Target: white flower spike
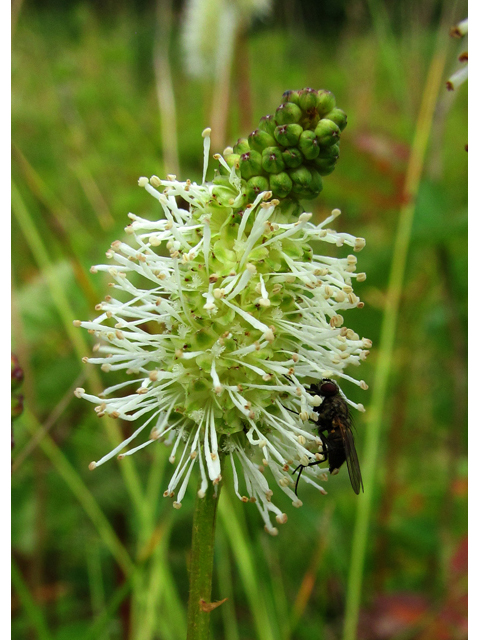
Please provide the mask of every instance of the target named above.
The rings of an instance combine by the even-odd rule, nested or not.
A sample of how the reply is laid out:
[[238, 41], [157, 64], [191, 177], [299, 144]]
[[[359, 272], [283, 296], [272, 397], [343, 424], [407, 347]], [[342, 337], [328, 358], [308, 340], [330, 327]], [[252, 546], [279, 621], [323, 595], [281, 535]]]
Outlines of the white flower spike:
[[[351, 287], [354, 279], [365, 280], [365, 273], [356, 274], [356, 256], [334, 258], [317, 252], [321, 242], [360, 251], [366, 241], [327, 227], [340, 214], [339, 209], [317, 226], [311, 222], [311, 214], [292, 215], [268, 192], [260, 193], [253, 204], [247, 204], [238, 175], [232, 170], [227, 187], [208, 183], [181, 182], [171, 175], [167, 180], [140, 178], [138, 183], [160, 203], [164, 218], [153, 222], [129, 213], [132, 223], [126, 228], [131, 244], [116, 240], [106, 254], [114, 265], [98, 265], [91, 270], [110, 274], [112, 291], [98, 307], [100, 315], [92, 321], [75, 321], [74, 325], [86, 328], [100, 340], [88, 362], [100, 365], [103, 371], [124, 370], [131, 379], [106, 389], [100, 398], [77, 388], [76, 395], [96, 404], [97, 415], [141, 422], [125, 441], [89, 467], [94, 469], [115, 456], [122, 458], [160, 440], [173, 445], [169, 461], [177, 465], [163, 496], [174, 498], [173, 507], [180, 508], [193, 468], [197, 466], [201, 480], [200, 496], [204, 496], [209, 482], [219, 483], [227, 460], [232, 466], [235, 492], [240, 500], [255, 502], [270, 534], [278, 533], [270, 518], [281, 524], [288, 519], [272, 501], [276, 486], [290, 497], [294, 506], [302, 505], [294, 492], [293, 468], [314, 459], [323, 448], [311, 420], [321, 399], [308, 393], [308, 385], [330, 375], [367, 387], [344, 373], [347, 364], [360, 365], [372, 343], [343, 326], [345, 310], [363, 306]], [[316, 466], [305, 469], [302, 478], [326, 494], [315, 479], [326, 478], [325, 470]], [[148, 428], [149, 437], [132, 449], [126, 447]], [[205, 153], [208, 162], [209, 131], [204, 132]], [[362, 405], [349, 404], [363, 411]]]

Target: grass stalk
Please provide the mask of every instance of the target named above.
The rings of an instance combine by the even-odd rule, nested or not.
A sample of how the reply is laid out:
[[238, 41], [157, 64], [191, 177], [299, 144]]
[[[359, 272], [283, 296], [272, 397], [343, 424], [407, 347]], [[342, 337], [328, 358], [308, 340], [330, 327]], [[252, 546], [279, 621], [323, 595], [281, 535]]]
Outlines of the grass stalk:
[[211, 139], [212, 148], [214, 152], [220, 152], [226, 145], [227, 132], [230, 106], [231, 80], [235, 46], [235, 42], [238, 37], [238, 33], [242, 30], [243, 26], [240, 18], [236, 15], [232, 29], [231, 38], [222, 38], [217, 46], [216, 59], [216, 65], [210, 119], [209, 124], [212, 128]]
[[52, 640], [53, 636], [49, 633], [42, 611], [33, 598], [23, 578], [21, 572], [12, 558], [11, 570], [13, 586], [23, 607], [24, 608], [31, 623], [36, 632], [36, 637], [40, 640]]
[[167, 173], [179, 174], [179, 162], [177, 136], [177, 123], [174, 90], [169, 57], [169, 46], [171, 33], [172, 13], [172, 0], [157, 0], [157, 31], [154, 55], [154, 66], [156, 82], [157, 96], [160, 111], [164, 169]]
[[334, 507], [331, 505], [325, 508], [318, 534], [317, 544], [310, 560], [296, 597], [291, 614], [290, 629], [292, 635], [294, 634], [304, 614], [315, 585], [321, 564], [325, 557], [330, 541], [330, 537], [324, 533], [329, 531]]
[[46, 433], [48, 433], [66, 409], [71, 401], [74, 397], [74, 390], [78, 387], [82, 385], [85, 380], [85, 374], [83, 371], [76, 379], [73, 384], [64, 395], [58, 404], [54, 408], [48, 416], [34, 437], [30, 439], [16, 456], [12, 464], [11, 471], [12, 475], [17, 472], [20, 467], [27, 458], [36, 448]]
[[76, 216], [70, 208], [62, 203], [52, 189], [42, 178], [24, 154], [18, 145], [12, 142], [12, 159], [18, 168], [21, 181], [35, 199], [45, 207], [49, 214], [46, 221], [52, 231], [58, 235], [61, 242], [72, 259], [76, 259], [76, 250], [80, 247], [80, 243], [91, 241], [95, 238], [95, 234], [83, 220], [80, 216]]
[[[138, 619], [140, 626], [135, 628], [135, 632], [144, 640], [151, 640], [154, 636], [156, 629], [157, 613], [160, 613], [159, 608], [159, 603], [162, 585], [162, 568], [165, 562], [164, 544], [159, 544], [155, 550], [152, 558], [150, 574], [145, 593], [145, 598], [143, 616]], [[169, 616], [173, 617], [173, 612], [169, 612]]]
[[395, 38], [386, 6], [385, 0], [367, 0], [367, 3], [375, 33], [380, 49], [379, 58], [383, 63], [388, 74], [391, 87], [397, 101], [398, 105], [410, 107], [410, 102], [405, 103], [409, 97], [405, 89], [407, 85], [405, 77], [405, 72], [402, 63], [401, 54], [394, 40]]
[[165, 446], [159, 444], [154, 451], [146, 489], [146, 497], [148, 512], [152, 531], [155, 525], [155, 521], [158, 505], [161, 499], [160, 494], [166, 467], [167, 459], [167, 451]]
[[[54, 265], [50, 260], [48, 252], [16, 185], [12, 181], [12, 208], [35, 260], [46, 280], [54, 303], [58, 312], [66, 333], [80, 361], [88, 349], [82, 333], [73, 326], [74, 315], [63, 285], [55, 270]], [[120, 467], [126, 487], [130, 494], [133, 503], [141, 520], [144, 518], [144, 499], [139, 478], [132, 461], [123, 461]], [[115, 446], [123, 440], [119, 426], [112, 419], [105, 417], [104, 424], [111, 443]], [[89, 377], [94, 393], [99, 394], [103, 389], [100, 377], [96, 369], [92, 368]]]
[[106, 231], [112, 228], [115, 223], [115, 220], [103, 195], [99, 187], [86, 164], [79, 159], [71, 163], [71, 167], [72, 171], [76, 176], [83, 190], [86, 197], [90, 203], [93, 211], [95, 212], [102, 230]]
[[[76, 471], [59, 448], [46, 433], [40, 442], [41, 448], [56, 470], [79, 501], [97, 530], [101, 539], [126, 575], [133, 571], [134, 565], [127, 551], [118, 538], [115, 532], [97, 502]], [[26, 408], [22, 418], [22, 423], [33, 437], [40, 428], [35, 416]]]
[[217, 564], [216, 569], [219, 588], [222, 598], [227, 598], [227, 601], [222, 605], [221, 610], [223, 619], [224, 635], [225, 640], [240, 640], [240, 636], [237, 622], [235, 614], [234, 593], [234, 582], [232, 574], [232, 570], [231, 561], [224, 531], [220, 528], [217, 535]]
[[141, 617], [138, 617], [138, 624], [135, 628], [135, 636], [147, 640], [157, 637], [158, 630], [164, 640], [174, 640], [185, 637], [186, 630], [184, 610], [170, 572], [168, 568], [167, 554], [171, 527], [174, 519], [169, 516], [157, 529], [154, 536], [156, 546], [150, 551], [152, 558], [147, 586], [143, 595], [144, 605]]
[[106, 632], [106, 627], [124, 600], [128, 595], [131, 589], [135, 577], [141, 568], [137, 568], [115, 591], [101, 615], [97, 618], [86, 634], [83, 640], [96, 640], [107, 637]]
[[[98, 542], [89, 540], [86, 546], [86, 563], [90, 593], [90, 599], [92, 612], [97, 616], [106, 609], [104, 584], [103, 579], [101, 558], [100, 549]], [[108, 630], [104, 630], [102, 637], [106, 640], [110, 640], [110, 634]]]
[[162, 571], [159, 577], [162, 587], [161, 600], [163, 600], [161, 615], [159, 618], [159, 625], [160, 637], [167, 637], [167, 633], [166, 629], [171, 630], [172, 640], [181, 639], [185, 638], [187, 633], [187, 623], [183, 603], [180, 599], [176, 585], [165, 561], [161, 565]]
[[271, 591], [271, 600], [269, 608], [270, 612], [270, 618], [276, 622], [277, 628], [277, 638], [284, 640], [290, 640], [292, 636], [290, 624], [290, 608], [291, 604], [286, 592], [284, 575], [282, 573], [282, 560], [279, 556], [278, 545], [272, 544], [270, 539], [263, 535], [260, 540], [261, 544], [267, 564], [267, 570], [270, 577]]
[[252, 87], [249, 57], [249, 48], [248, 37], [246, 29], [240, 29], [237, 36], [236, 45], [234, 74], [235, 72], [236, 97], [238, 105], [242, 105], [239, 109], [239, 130], [243, 132], [250, 131], [253, 126]]
[[418, 117], [405, 180], [403, 204], [400, 210], [386, 300], [381, 329], [379, 350], [373, 385], [372, 400], [366, 430], [365, 444], [362, 457], [364, 461], [362, 470], [366, 494], [359, 496], [353, 539], [352, 552], [348, 582], [343, 640], [355, 640], [357, 627], [369, 526], [374, 495], [376, 467], [377, 469], [380, 431], [384, 413], [400, 305], [417, 196], [425, 162], [425, 157], [439, 91], [443, 84], [443, 78], [446, 56], [446, 48], [438, 47], [432, 59], [428, 73]]
[[245, 591], [252, 615], [258, 638], [262, 640], [276, 640], [277, 636], [272, 628], [268, 613], [266, 602], [260, 586], [255, 566], [255, 559], [248, 541], [248, 534], [245, 528], [241, 526], [236, 512], [231, 502], [227, 491], [224, 491], [219, 507], [219, 514], [223, 529], [228, 539]]
[[[137, 558], [139, 562], [153, 553], [157, 546], [164, 537], [163, 527], [165, 523], [165, 517], [161, 519], [163, 526], [155, 528], [155, 522], [160, 501], [159, 496], [163, 480], [167, 458], [165, 447], [158, 444], [153, 451], [146, 491], [145, 521], [142, 527], [138, 530], [137, 549]], [[140, 574], [133, 584], [131, 604], [132, 628], [137, 629], [143, 622], [145, 618], [144, 610], [149, 596], [148, 570], [144, 574]], [[175, 592], [176, 600], [179, 600], [178, 594], [172, 580], [172, 588]], [[164, 576], [162, 575], [162, 586], [165, 582]], [[166, 568], [162, 566], [163, 574]]]

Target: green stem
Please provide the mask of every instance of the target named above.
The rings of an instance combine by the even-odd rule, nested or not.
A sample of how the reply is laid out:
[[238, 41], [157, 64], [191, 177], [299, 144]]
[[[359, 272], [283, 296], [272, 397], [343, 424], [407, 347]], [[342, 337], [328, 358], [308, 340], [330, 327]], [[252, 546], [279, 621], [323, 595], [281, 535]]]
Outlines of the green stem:
[[190, 570], [190, 589], [188, 609], [188, 619], [187, 640], [209, 640], [210, 611], [205, 611], [205, 605], [209, 605], [211, 600], [213, 565], [215, 530], [217, 508], [220, 490], [220, 484], [216, 485], [216, 496], [214, 487], [210, 482], [205, 497], [201, 499], [197, 494], [194, 513]]

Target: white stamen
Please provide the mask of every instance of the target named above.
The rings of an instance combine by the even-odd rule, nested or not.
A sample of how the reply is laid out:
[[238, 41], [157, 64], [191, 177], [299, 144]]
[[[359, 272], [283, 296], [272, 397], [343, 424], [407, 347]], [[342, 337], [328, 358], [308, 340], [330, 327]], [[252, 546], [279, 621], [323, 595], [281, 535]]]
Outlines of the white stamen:
[[203, 171], [202, 184], [205, 184], [208, 167], [210, 147], [211, 139], [210, 141], [211, 128], [205, 128], [202, 133], [202, 137], [204, 138], [204, 162]]

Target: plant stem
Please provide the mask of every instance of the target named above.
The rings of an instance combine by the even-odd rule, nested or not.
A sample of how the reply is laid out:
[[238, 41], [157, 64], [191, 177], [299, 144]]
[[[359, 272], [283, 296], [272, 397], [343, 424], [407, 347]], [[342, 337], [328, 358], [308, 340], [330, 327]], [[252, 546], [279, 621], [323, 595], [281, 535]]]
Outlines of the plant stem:
[[210, 482], [205, 497], [201, 498], [197, 494], [194, 513], [190, 570], [190, 588], [188, 608], [188, 617], [187, 640], [208, 640], [209, 636], [210, 611], [205, 611], [201, 604], [210, 605], [212, 586], [213, 563], [216, 515], [221, 484], [217, 484], [215, 488]]

